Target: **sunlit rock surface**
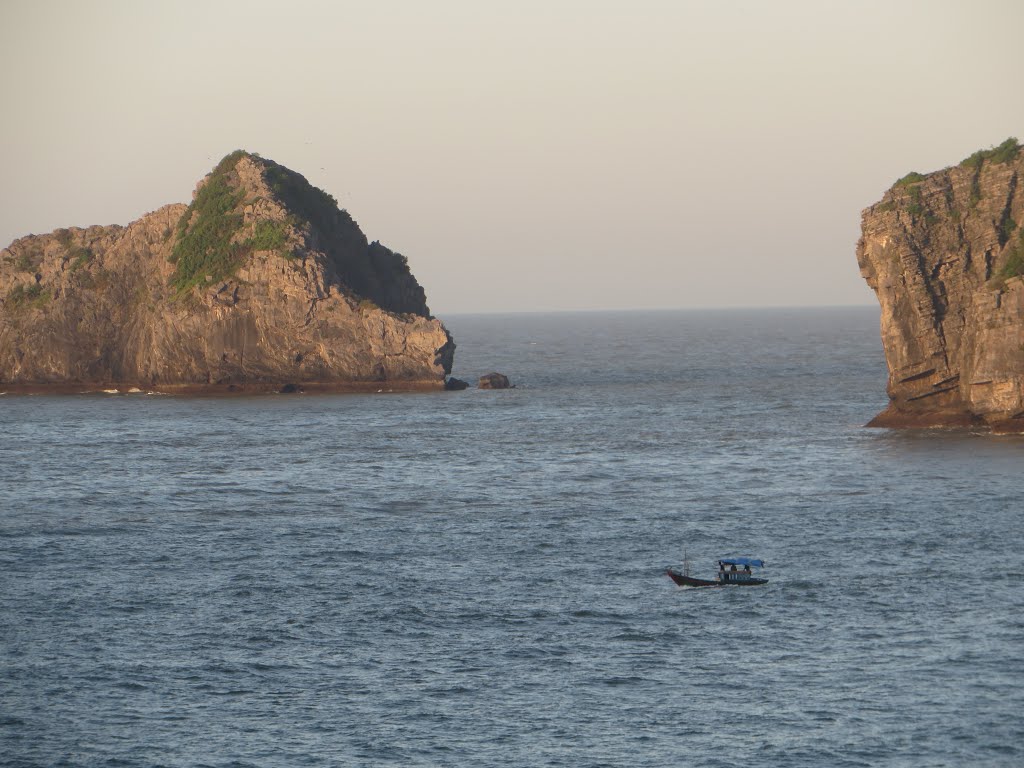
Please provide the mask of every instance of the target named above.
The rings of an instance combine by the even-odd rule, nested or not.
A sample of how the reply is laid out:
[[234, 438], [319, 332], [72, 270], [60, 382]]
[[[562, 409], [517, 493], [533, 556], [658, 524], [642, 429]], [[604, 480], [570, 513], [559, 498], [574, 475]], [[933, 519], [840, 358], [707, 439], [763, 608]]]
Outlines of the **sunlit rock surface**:
[[874, 426], [894, 427], [980, 425], [1015, 431], [1024, 427], [1024, 255], [1024, 202], [1019, 191], [1024, 155], [1012, 138], [998, 148], [977, 153], [956, 166], [924, 176], [912, 173], [895, 184], [879, 202], [862, 212], [862, 236], [856, 249], [861, 272], [881, 305], [881, 332], [889, 373], [889, 406], [870, 423]]
[[82, 385], [188, 391], [276, 391], [285, 385], [310, 389], [378, 388], [383, 384], [405, 388], [441, 388], [451, 368], [455, 344], [445, 327], [429, 313], [424, 293], [402, 256], [365, 237], [351, 217], [329, 196], [289, 169], [250, 153], [234, 152], [198, 184], [192, 205], [170, 204], [128, 225], [62, 229], [47, 235], [21, 237], [0, 253], [0, 386], [35, 391], [80, 389]]

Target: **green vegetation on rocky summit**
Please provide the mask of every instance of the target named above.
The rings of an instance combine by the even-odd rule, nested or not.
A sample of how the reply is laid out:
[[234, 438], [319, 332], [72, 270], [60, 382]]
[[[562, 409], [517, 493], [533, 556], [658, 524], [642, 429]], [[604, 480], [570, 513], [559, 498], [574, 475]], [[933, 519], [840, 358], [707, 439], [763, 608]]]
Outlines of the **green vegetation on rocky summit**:
[[[1023, 147], [1015, 137], [1010, 137], [997, 146], [984, 150], [977, 151], [959, 163], [958, 167], [974, 170], [967, 207], [971, 210], [976, 208], [982, 197], [979, 176], [984, 163], [1005, 164], [1016, 159]], [[928, 179], [930, 175], [913, 171], [898, 179], [893, 185], [893, 191], [906, 189], [906, 195], [902, 198], [906, 203], [905, 210], [914, 217], [924, 214], [929, 217], [923, 205], [920, 184]], [[898, 199], [890, 199], [877, 205], [877, 210], [887, 212], [895, 210]], [[961, 211], [952, 210], [951, 215], [955, 222], [961, 220]], [[933, 221], [938, 219], [932, 214], [930, 217]], [[949, 194], [946, 202], [950, 202]], [[937, 173], [951, 169], [947, 168]], [[1006, 227], [1007, 222], [1001, 224]]]
[[918, 183], [924, 180], [926, 176], [917, 172], [912, 171], [897, 181], [894, 185], [899, 187], [908, 186]]
[[980, 150], [961, 161], [960, 166], [968, 168], [979, 169], [987, 161], [997, 164], [1005, 164], [1015, 159], [1020, 151], [1021, 145], [1015, 137], [1010, 137], [998, 146], [985, 150]]
[[[239, 150], [226, 156], [207, 177], [178, 223], [171, 259], [175, 269], [170, 281], [178, 297], [209, 281], [220, 281], [233, 275], [254, 250], [275, 251], [285, 258], [296, 258], [288, 245], [289, 228], [300, 230], [313, 248], [324, 252], [340, 279], [351, 293], [389, 311], [429, 315], [422, 289], [411, 275], [405, 257], [376, 242], [369, 243], [347, 211], [339, 207], [334, 197], [309, 183], [305, 177], [270, 160]], [[256, 162], [273, 197], [289, 213], [286, 221], [258, 218], [248, 239], [242, 239], [243, 222], [242, 207], [250, 201], [238, 177], [237, 164], [245, 156]]]
[[234, 211], [244, 196], [231, 183], [230, 177], [238, 160], [247, 153], [238, 149], [222, 159], [199, 190], [179, 221], [171, 261], [177, 266], [170, 282], [180, 294], [205, 281], [207, 275], [216, 280], [229, 276], [238, 268], [244, 255], [242, 246], [231, 241], [242, 225], [242, 216]]
[[[295, 258], [287, 246], [287, 229], [281, 221], [258, 220], [251, 236], [242, 242], [236, 238], [243, 225], [243, 217], [239, 210], [246, 194], [239, 189], [235, 168], [241, 157], [256, 157], [242, 150], [236, 150], [223, 158], [209, 175], [178, 222], [171, 260], [176, 266], [170, 282], [180, 295], [210, 279], [214, 281], [231, 277], [253, 251], [276, 251], [285, 258]], [[304, 178], [268, 160], [259, 159], [267, 182], [280, 201], [293, 212], [296, 224], [307, 223], [322, 227], [339, 211], [333, 197], [308, 183]], [[350, 223], [347, 213], [341, 212]]]

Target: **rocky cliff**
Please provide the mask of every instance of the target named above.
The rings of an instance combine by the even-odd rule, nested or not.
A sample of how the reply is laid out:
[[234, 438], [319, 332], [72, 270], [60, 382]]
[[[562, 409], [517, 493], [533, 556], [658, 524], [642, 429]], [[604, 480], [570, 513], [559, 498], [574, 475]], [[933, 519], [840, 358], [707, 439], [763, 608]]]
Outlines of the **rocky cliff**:
[[0, 253], [0, 389], [75, 389], [82, 385], [194, 391], [267, 390], [289, 385], [310, 388], [442, 387], [452, 362], [455, 344], [444, 326], [430, 315], [423, 290], [410, 272], [404, 257], [367, 240], [351, 217], [328, 195], [296, 173], [259, 156], [240, 151], [228, 155], [196, 188], [191, 205], [168, 205], [128, 225], [62, 229], [47, 235], [22, 237]]
[[892, 427], [984, 424], [1002, 430], [1024, 430], [1024, 200], [1018, 189], [1024, 170], [1024, 153], [1014, 138], [993, 149], [978, 152], [956, 166], [926, 175], [911, 173], [899, 181], [862, 214], [862, 236], [856, 248], [862, 275], [876, 294], [881, 307], [881, 333], [889, 370], [888, 392], [891, 404], [870, 425]]

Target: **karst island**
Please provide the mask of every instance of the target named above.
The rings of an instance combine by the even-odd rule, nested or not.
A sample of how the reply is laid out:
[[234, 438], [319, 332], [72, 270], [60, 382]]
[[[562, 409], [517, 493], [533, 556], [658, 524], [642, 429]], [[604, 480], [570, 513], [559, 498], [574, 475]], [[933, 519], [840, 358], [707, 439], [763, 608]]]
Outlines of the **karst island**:
[[1020, 188], [1024, 160], [1018, 140], [1011, 138], [997, 147], [972, 154], [955, 166], [925, 175], [913, 172], [898, 180], [879, 202], [862, 212], [862, 236], [856, 249], [862, 275], [876, 294], [881, 307], [881, 334], [889, 372], [889, 405], [870, 425], [884, 427], [984, 426], [999, 431], [1024, 431], [1024, 204]]
[[91, 226], [20, 238], [0, 253], [0, 389], [25, 392], [78, 391], [96, 387], [168, 392], [235, 392], [443, 388], [453, 362], [455, 343], [442, 323], [430, 315], [424, 292], [401, 255], [367, 239], [350, 215], [328, 194], [310, 184], [303, 176], [259, 155], [238, 150], [228, 155], [196, 187], [191, 204], [169, 204], [125, 226]]

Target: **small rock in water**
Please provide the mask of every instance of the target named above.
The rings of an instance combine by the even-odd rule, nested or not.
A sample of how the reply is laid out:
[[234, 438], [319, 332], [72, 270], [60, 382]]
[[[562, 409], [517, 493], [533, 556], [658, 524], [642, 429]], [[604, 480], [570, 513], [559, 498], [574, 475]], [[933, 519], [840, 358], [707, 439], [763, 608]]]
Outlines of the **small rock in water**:
[[450, 391], [460, 391], [469, 387], [468, 382], [462, 380], [451, 376], [445, 383], [445, 390]]
[[478, 385], [479, 389], [507, 389], [512, 387], [507, 376], [496, 372], [492, 372], [479, 378]]

